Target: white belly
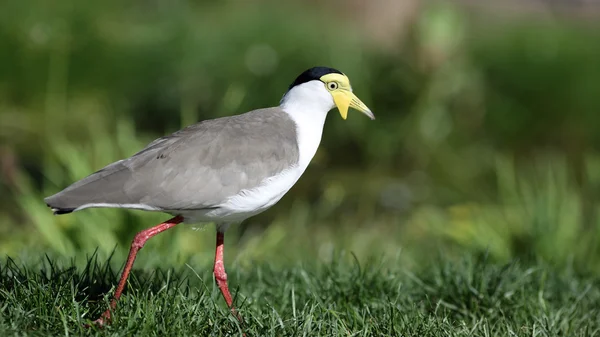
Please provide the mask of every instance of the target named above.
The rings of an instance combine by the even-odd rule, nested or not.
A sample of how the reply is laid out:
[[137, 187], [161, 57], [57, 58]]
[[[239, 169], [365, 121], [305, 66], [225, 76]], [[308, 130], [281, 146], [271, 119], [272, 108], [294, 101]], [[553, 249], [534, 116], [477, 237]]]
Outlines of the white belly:
[[219, 206], [211, 209], [179, 212], [179, 214], [183, 215], [188, 223], [207, 222], [226, 223], [239, 222], [264, 211], [272, 206], [280, 200], [298, 180], [304, 171], [306, 167], [295, 166], [282, 172], [276, 176], [269, 178], [264, 181], [256, 188], [243, 190], [239, 193], [229, 198]]

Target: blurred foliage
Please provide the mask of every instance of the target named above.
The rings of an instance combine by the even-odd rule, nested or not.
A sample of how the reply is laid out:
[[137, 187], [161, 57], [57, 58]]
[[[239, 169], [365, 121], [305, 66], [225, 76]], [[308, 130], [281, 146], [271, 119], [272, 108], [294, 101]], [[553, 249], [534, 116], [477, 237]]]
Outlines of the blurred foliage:
[[[55, 218], [43, 203], [43, 198], [109, 163], [132, 154], [153, 139], [197, 121], [274, 105], [300, 71], [315, 65], [332, 65], [349, 75], [356, 93], [373, 109], [378, 119], [373, 123], [355, 113], [345, 122], [333, 114], [326, 124], [321, 148], [303, 178], [278, 205], [227, 233], [239, 244], [228, 248], [241, 264], [267, 258], [285, 262], [301, 254], [326, 260], [333, 250], [348, 249], [361, 259], [374, 254], [404, 255], [407, 265], [419, 265], [438, 251], [458, 255], [465, 250], [486, 253], [498, 260], [537, 255], [559, 264], [573, 259], [577, 266], [600, 273], [600, 224], [598, 196], [600, 191], [600, 97], [600, 30], [597, 22], [580, 22], [565, 15], [547, 19], [531, 14], [524, 17], [500, 16], [447, 3], [424, 3], [389, 48], [372, 38], [359, 13], [341, 14], [335, 4], [227, 1], [223, 2], [147, 1], [89, 3], [66, 0], [50, 3], [38, 0], [10, 1], [0, 4], [0, 153], [2, 176], [0, 188], [0, 252], [13, 255], [31, 247], [71, 256], [91, 252], [98, 246], [100, 254], [108, 254], [118, 245], [117, 255], [122, 256], [135, 232], [165, 219], [165, 215], [121, 210], [89, 210]], [[189, 228], [181, 227], [148, 243], [165, 257], [158, 262], [212, 259], [213, 235], [189, 235]]]

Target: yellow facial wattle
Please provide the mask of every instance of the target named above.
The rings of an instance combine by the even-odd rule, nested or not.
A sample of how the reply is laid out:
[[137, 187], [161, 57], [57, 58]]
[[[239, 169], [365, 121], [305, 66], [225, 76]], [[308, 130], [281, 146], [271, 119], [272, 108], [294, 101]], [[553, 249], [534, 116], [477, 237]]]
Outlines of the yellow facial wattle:
[[333, 73], [322, 76], [320, 79], [324, 83], [326, 88], [332, 96], [335, 104], [340, 112], [341, 117], [345, 120], [347, 117], [349, 106], [363, 113], [372, 119], [375, 119], [374, 115], [368, 107], [353, 93], [348, 79], [344, 74]]

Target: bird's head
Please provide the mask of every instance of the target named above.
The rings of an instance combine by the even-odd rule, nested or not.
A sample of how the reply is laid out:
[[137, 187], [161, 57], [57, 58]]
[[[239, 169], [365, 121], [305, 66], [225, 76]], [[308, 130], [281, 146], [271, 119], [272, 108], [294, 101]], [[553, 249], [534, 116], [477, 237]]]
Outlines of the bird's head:
[[375, 119], [374, 115], [368, 107], [353, 93], [348, 77], [341, 72], [335, 69], [326, 67], [313, 67], [300, 74], [290, 86], [287, 92], [282, 99], [282, 103], [310, 104], [307, 102], [321, 102], [328, 107], [327, 111], [331, 110], [333, 107], [337, 107], [342, 118], [346, 119], [350, 107], [362, 112], [370, 118]]

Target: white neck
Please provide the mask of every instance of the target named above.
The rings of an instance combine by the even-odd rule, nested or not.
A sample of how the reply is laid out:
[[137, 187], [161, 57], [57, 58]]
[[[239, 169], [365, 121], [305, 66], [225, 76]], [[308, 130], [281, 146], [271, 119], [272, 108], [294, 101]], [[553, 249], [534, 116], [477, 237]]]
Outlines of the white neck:
[[310, 81], [294, 87], [282, 98], [280, 106], [294, 121], [297, 125], [297, 130], [299, 153], [299, 167], [304, 171], [314, 156], [320, 143], [325, 120], [328, 112], [335, 106], [331, 95], [325, 88], [324, 84], [319, 81]]

